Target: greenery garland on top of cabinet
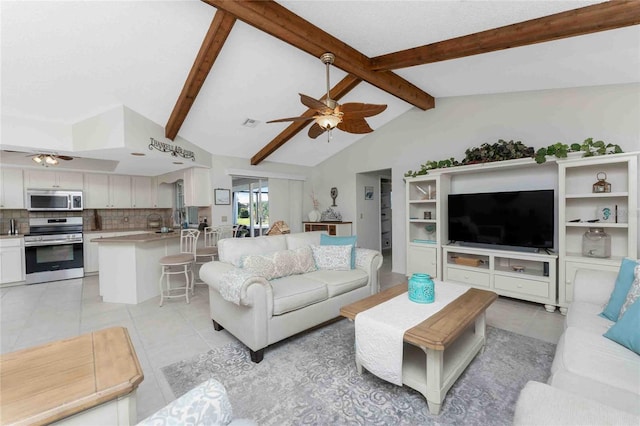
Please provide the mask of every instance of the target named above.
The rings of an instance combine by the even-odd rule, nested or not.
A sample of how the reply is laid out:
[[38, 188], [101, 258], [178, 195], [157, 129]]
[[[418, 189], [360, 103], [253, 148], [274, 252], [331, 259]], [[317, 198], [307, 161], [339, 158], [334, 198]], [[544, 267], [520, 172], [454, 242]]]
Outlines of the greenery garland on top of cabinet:
[[600, 140], [596, 141], [591, 138], [586, 138], [583, 143], [574, 143], [570, 145], [559, 142], [536, 150], [532, 147], [526, 146], [520, 141], [515, 142], [499, 139], [497, 143], [491, 144], [485, 143], [478, 147], [469, 148], [465, 152], [465, 157], [461, 162], [452, 158], [436, 161], [428, 161], [421, 165], [420, 169], [415, 171], [410, 170], [405, 173], [404, 177], [414, 177], [428, 174], [429, 170], [467, 165], [524, 158], [533, 158], [539, 164], [546, 162], [546, 156], [553, 155], [557, 158], [567, 158], [569, 152], [583, 152], [582, 157], [623, 153], [622, 149], [616, 144], [606, 143]]

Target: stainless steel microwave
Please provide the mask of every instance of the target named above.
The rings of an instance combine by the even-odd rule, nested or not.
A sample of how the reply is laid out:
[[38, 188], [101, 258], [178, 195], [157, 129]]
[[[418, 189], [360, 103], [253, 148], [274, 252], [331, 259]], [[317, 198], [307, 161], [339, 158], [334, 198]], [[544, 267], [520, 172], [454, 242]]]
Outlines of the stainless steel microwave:
[[47, 190], [26, 189], [26, 202], [27, 210], [32, 211], [83, 211], [83, 195], [81, 191]]

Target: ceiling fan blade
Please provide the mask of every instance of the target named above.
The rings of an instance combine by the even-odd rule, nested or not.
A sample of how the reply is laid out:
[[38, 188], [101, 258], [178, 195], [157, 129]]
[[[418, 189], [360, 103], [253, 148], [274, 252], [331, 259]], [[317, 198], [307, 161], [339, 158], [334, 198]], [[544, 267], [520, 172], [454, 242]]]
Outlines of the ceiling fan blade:
[[55, 155], [53, 156], [59, 159], [67, 161], [75, 159], [74, 158], [74, 157], [63, 155]]
[[387, 105], [370, 104], [362, 103], [346, 103], [340, 106], [341, 112], [343, 112], [346, 119], [351, 119], [368, 117], [376, 115], [384, 111], [387, 107]]
[[316, 99], [306, 95], [300, 93], [301, 100], [302, 104], [308, 107], [308, 108], [316, 110], [322, 114], [326, 114], [331, 113], [332, 109], [322, 102]]
[[300, 117], [295, 117], [285, 118], [268, 121], [267, 123], [285, 122], [290, 121], [307, 121], [315, 119], [312, 117], [298, 116]]
[[373, 130], [367, 123], [364, 118], [354, 118], [344, 119], [343, 117], [343, 121], [338, 124], [337, 128], [348, 133], [361, 134], [373, 132]]
[[308, 135], [309, 137], [314, 139], [323, 134], [326, 130], [316, 123], [315, 123], [309, 128]]

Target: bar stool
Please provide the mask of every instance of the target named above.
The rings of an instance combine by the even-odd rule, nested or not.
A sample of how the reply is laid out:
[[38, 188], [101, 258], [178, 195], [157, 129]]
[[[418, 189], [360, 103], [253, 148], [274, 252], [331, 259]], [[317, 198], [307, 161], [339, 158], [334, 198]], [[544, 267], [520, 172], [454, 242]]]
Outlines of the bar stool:
[[[162, 257], [159, 262], [162, 268], [162, 273], [159, 280], [160, 296], [160, 306], [162, 306], [165, 298], [186, 297], [186, 302], [189, 303], [189, 291], [193, 292], [194, 275], [193, 266], [195, 262], [195, 257], [197, 242], [200, 231], [195, 229], [182, 229], [180, 239], [180, 254], [169, 255]], [[171, 275], [184, 274], [185, 279], [185, 283], [184, 287], [171, 287]], [[163, 280], [166, 274], [167, 278], [167, 288], [163, 289]], [[179, 290], [184, 290], [184, 294], [172, 294]]]
[[[208, 262], [215, 260], [218, 254], [217, 244], [219, 233], [218, 227], [206, 227], [203, 232], [204, 239], [204, 243], [203, 247], [199, 247], [196, 249], [195, 260], [195, 265], [202, 265]], [[203, 284], [204, 282], [198, 277], [195, 283], [198, 284]]]

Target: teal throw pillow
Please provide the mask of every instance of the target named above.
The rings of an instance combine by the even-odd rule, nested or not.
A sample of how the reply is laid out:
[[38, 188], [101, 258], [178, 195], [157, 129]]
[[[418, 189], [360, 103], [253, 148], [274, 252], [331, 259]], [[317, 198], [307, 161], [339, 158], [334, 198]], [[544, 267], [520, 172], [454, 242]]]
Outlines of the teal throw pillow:
[[640, 323], [640, 298], [630, 306], [623, 315], [603, 336], [606, 337], [615, 342], [624, 346], [640, 355], [640, 333], [638, 330], [638, 326]]
[[634, 280], [634, 271], [637, 261], [631, 259], [625, 258], [622, 262], [620, 267], [618, 276], [616, 280], [614, 289], [611, 295], [607, 305], [604, 310], [600, 315], [614, 322], [618, 320], [619, 313]]
[[332, 236], [324, 234], [321, 234], [320, 245], [352, 245], [351, 258], [351, 269], [355, 269], [355, 265], [356, 253], [355, 249], [357, 238], [355, 235], [351, 236]]

